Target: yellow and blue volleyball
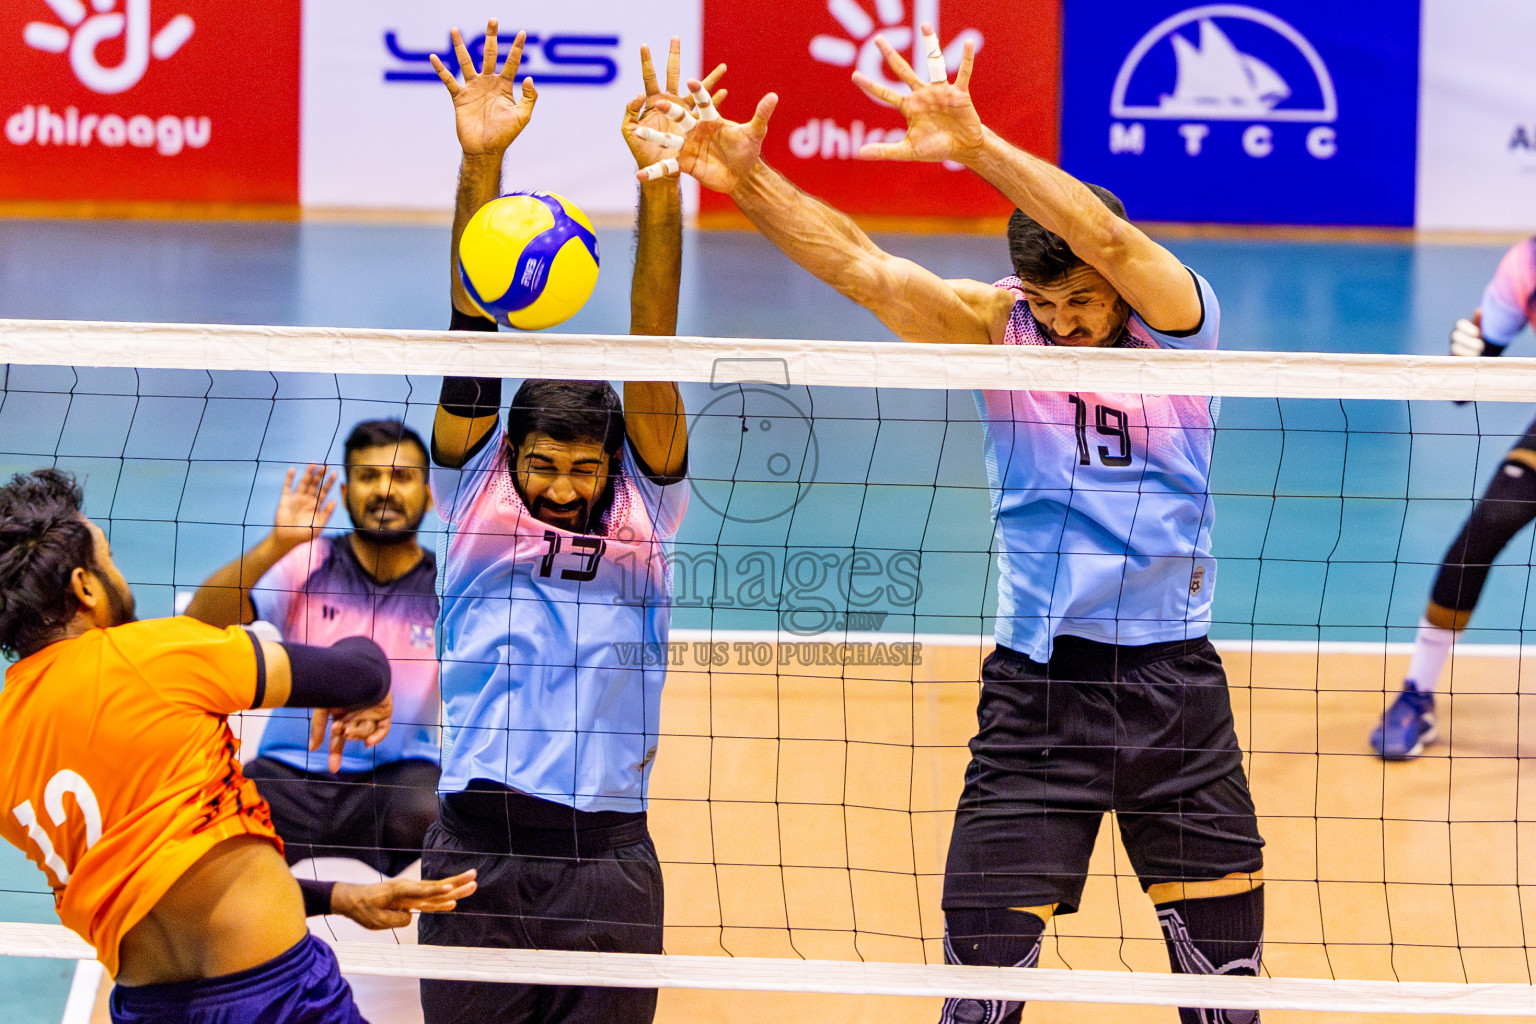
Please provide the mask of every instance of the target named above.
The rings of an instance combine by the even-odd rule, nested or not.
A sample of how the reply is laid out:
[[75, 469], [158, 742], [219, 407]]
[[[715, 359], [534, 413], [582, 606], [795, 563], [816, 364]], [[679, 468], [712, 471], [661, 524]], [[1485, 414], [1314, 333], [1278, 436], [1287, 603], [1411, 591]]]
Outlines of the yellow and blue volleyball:
[[574, 204], [558, 194], [530, 190], [510, 193], [483, 205], [467, 224], [459, 244], [459, 274], [469, 297], [486, 315], [507, 326], [523, 330], [537, 330], [553, 326], [570, 318], [584, 305], [594, 289], [599, 269], [598, 243], [590, 219]]

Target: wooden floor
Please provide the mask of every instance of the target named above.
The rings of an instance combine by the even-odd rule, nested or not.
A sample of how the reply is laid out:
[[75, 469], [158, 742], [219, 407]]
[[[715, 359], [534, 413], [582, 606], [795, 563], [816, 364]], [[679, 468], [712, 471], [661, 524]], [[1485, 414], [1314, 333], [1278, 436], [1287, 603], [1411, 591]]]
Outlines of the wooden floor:
[[[666, 873], [667, 953], [942, 962], [939, 899], [945, 850], [974, 722], [981, 649], [929, 645], [919, 667], [797, 669], [773, 667], [703, 671], [695, 661], [670, 670], [664, 704], [665, 737], [653, 780], [651, 827]], [[1536, 781], [1519, 755], [1536, 753], [1536, 685], [1520, 695], [1520, 678], [1536, 670], [1536, 659], [1459, 658], [1440, 702], [1442, 741], [1412, 763], [1386, 764], [1370, 754], [1365, 739], [1404, 670], [1403, 659], [1376, 654], [1225, 652], [1237, 724], [1266, 841], [1266, 971], [1277, 977], [1531, 983], [1536, 971]], [[1166, 952], [1150, 905], [1131, 874], [1111, 820], [1105, 820], [1080, 913], [1052, 922], [1041, 966], [1167, 972]], [[658, 1024], [932, 1024], [938, 1001], [891, 997], [720, 993], [672, 989], [661, 992]], [[1173, 1022], [1173, 1008], [1039, 1003], [1026, 1007], [1025, 1022]], [[376, 1024], [420, 1022], [412, 983], [363, 978], [365, 1011]], [[1366, 1021], [1370, 1016], [1270, 1012], [1267, 1022]], [[1426, 1023], [1492, 1019], [1424, 1016]]]
[[[667, 874], [667, 952], [677, 953], [942, 962], [939, 898], [946, 845], [974, 723], [980, 650], [927, 646], [921, 667], [715, 671], [673, 668], [664, 704], [665, 739], [654, 777], [652, 828]], [[1267, 888], [1266, 969], [1275, 976], [1530, 983], [1536, 926], [1536, 822], [1536, 787], [1518, 753], [1536, 751], [1536, 693], [1520, 696], [1519, 681], [1536, 663], [1494, 658], [1459, 658], [1440, 702], [1443, 741], [1414, 763], [1386, 764], [1371, 755], [1365, 739], [1383, 709], [1383, 687], [1396, 691], [1405, 663], [1382, 654], [1225, 653], [1234, 707], [1265, 839]], [[1166, 972], [1166, 954], [1151, 906], [1136, 883], [1110, 821], [1105, 821], [1081, 913], [1057, 919], [1048, 934], [1041, 966]], [[673, 990], [662, 994], [660, 1022], [934, 1021], [938, 1004], [928, 1000], [814, 996], [775, 997]], [[1026, 1021], [1174, 1021], [1172, 1009], [1039, 1004], [1027, 1008]], [[1300, 1022], [1325, 1015], [1270, 1013], [1267, 1020]]]

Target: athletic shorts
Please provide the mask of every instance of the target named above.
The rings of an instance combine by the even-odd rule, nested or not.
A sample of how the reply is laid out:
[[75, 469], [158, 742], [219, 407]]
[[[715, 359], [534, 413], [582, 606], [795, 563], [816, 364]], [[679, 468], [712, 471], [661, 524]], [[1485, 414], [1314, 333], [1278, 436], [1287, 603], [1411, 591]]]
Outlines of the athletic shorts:
[[[661, 953], [663, 928], [662, 874], [643, 813], [586, 812], [504, 790], [452, 794], [444, 797], [438, 822], [429, 830], [422, 877], [445, 877], [474, 867], [477, 871], [478, 890], [451, 913], [420, 916], [417, 939], [423, 945]], [[652, 1024], [657, 1004], [656, 989], [456, 982], [425, 979], [420, 983], [425, 1024], [512, 1024]]]
[[1058, 914], [1077, 910], [1103, 813], [1115, 810], [1129, 859], [1144, 889], [1161, 882], [1207, 880], [1262, 868], [1261, 841], [1234, 728], [1225, 675], [1217, 654], [1206, 639], [1132, 647], [1057, 636], [1051, 664], [1042, 665], [999, 646], [984, 663], [976, 734], [948, 854], [943, 902], [944, 909], [1058, 906]]
[[288, 864], [313, 857], [350, 857], [361, 861], [390, 877], [398, 874], [420, 857], [425, 833], [437, 813], [436, 787], [441, 770], [435, 763], [415, 758], [385, 764], [370, 772], [334, 774], [302, 771], [268, 757], [257, 757], [243, 769], [270, 805], [274, 827], [284, 842]]
[[202, 980], [158, 985], [113, 987], [109, 1013], [114, 1024], [366, 1024], [353, 1001], [351, 989], [341, 976], [336, 958], [329, 945], [309, 934], [299, 943], [273, 960], [245, 971]]

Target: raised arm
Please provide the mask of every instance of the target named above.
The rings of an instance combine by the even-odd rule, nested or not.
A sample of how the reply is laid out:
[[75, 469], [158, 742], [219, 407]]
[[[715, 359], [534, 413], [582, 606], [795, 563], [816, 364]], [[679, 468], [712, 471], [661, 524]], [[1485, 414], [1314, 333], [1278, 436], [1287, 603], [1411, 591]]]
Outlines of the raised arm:
[[[630, 333], [637, 335], [673, 335], [677, 329], [682, 247], [682, 209], [677, 179], [659, 176], [640, 181], [634, 268], [632, 273]], [[686, 472], [687, 432], [684, 406], [676, 383], [633, 381], [625, 383], [623, 399], [627, 437], [634, 451], [658, 481], [668, 483], [678, 481]], [[641, 46], [641, 66], [645, 92], [627, 104], [622, 123], [622, 134], [640, 168], [666, 158], [668, 151], [661, 141], [673, 124], [657, 105], [663, 99], [685, 112], [693, 107], [693, 99], [679, 95], [680, 39], [674, 36], [670, 42], [665, 88], [658, 82], [649, 48]], [[721, 64], [704, 79], [703, 90], [711, 89], [726, 70]]]
[[309, 465], [295, 487], [296, 470], [289, 468], [280, 496], [272, 530], [257, 544], [234, 561], [220, 568], [207, 578], [194, 595], [186, 611], [187, 616], [220, 628], [252, 622], [257, 615], [250, 599], [250, 590], [289, 552], [312, 539], [326, 525], [336, 506], [336, 500], [327, 500], [336, 476], [319, 466]]
[[908, 121], [908, 135], [899, 142], [864, 145], [859, 158], [927, 161], [956, 160], [973, 170], [1044, 228], [1060, 236], [1079, 258], [1099, 272], [1154, 331], [1173, 332], [1192, 330], [1201, 324], [1202, 308], [1194, 280], [1176, 257], [1133, 225], [1110, 211], [1085, 185], [1062, 170], [1011, 145], [981, 123], [967, 90], [974, 62], [974, 47], [968, 42], [954, 83], [950, 84], [936, 36], [929, 25], [922, 26], [931, 82], [924, 82], [882, 36], [875, 39], [891, 69], [912, 91], [906, 95], [855, 71], [853, 82], [871, 97], [896, 107]]
[[1004, 291], [976, 281], [946, 281], [915, 263], [880, 250], [849, 217], [794, 187], [784, 176], [761, 160], [761, 145], [778, 98], [771, 92], [760, 101], [751, 121], [743, 124], [716, 117], [695, 89], [701, 116], [675, 148], [675, 160], [641, 170], [642, 175], [680, 169], [695, 176], [706, 187], [728, 194], [759, 231], [797, 263], [847, 297], [869, 309], [898, 336], [910, 341], [984, 344], [1000, 340], [1013, 299]]
[[[431, 63], [452, 96], [457, 134], [462, 154], [451, 239], [450, 280], [454, 327], [494, 331], [496, 326], [475, 307], [464, 289], [458, 273], [459, 243], [468, 221], [484, 204], [499, 196], [504, 153], [529, 122], [538, 95], [530, 77], [523, 80], [519, 103], [515, 79], [526, 34], [519, 31], [501, 73], [497, 73], [497, 21], [488, 23], [481, 69], [478, 73], [457, 28], [451, 34], [463, 81], [462, 85], [434, 54]], [[459, 467], [494, 428], [499, 414], [500, 380], [449, 377], [444, 380], [443, 392], [434, 420], [431, 455], [440, 465]]]

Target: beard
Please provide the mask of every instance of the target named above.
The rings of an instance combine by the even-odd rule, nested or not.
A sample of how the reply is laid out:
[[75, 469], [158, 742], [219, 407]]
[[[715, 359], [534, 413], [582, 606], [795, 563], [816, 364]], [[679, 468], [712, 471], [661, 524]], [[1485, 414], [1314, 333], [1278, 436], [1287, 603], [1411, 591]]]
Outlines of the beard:
[[405, 516], [405, 511], [397, 505], [391, 504], [386, 501], [375, 501], [360, 516], [349, 509], [354, 525], [354, 533], [363, 540], [376, 545], [387, 546], [403, 543], [414, 539], [425, 516], [424, 508], [398, 527], [368, 527], [359, 524], [381, 522], [383, 512], [387, 509], [398, 512], [401, 516]]

